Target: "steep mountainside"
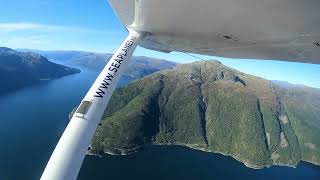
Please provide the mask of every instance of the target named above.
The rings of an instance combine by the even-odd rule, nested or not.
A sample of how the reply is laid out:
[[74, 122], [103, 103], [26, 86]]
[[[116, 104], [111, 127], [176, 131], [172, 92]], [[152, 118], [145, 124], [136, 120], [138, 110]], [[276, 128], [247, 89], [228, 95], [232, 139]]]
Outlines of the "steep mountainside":
[[[102, 53], [97, 53], [77, 51], [45, 51], [27, 50], [23, 51], [31, 51], [39, 53], [46, 57], [50, 60], [70, 66], [76, 66], [85, 67], [97, 71], [101, 71], [109, 59], [111, 58], [112, 54]], [[124, 85], [133, 80], [141, 78], [145, 76], [161, 70], [167, 69], [171, 69], [177, 65], [176, 63], [164, 60], [140, 56], [133, 56], [130, 61], [128, 68], [124, 74], [121, 78], [118, 84], [120, 86]]]
[[91, 153], [101, 153], [106, 152], [116, 154], [127, 154], [138, 150], [147, 143], [162, 144], [178, 144], [211, 152], [218, 152], [230, 155], [249, 166], [258, 168], [275, 164], [295, 165], [301, 160], [320, 165], [320, 90], [305, 87], [285, 88], [278, 86], [267, 80], [242, 73], [227, 67], [216, 61], [208, 61], [181, 65], [171, 70], [160, 71], [128, 85], [114, 93], [107, 108], [103, 119], [99, 126], [92, 143]]
[[0, 47], [0, 80], [1, 84], [0, 89], [0, 93], [6, 92], [20, 88], [24, 86], [36, 83], [42, 80], [45, 80], [62, 77], [63, 76], [80, 72], [80, 70], [53, 63], [49, 61], [44, 57], [39, 55], [40, 54], [32, 53], [20, 52], [7, 48]]

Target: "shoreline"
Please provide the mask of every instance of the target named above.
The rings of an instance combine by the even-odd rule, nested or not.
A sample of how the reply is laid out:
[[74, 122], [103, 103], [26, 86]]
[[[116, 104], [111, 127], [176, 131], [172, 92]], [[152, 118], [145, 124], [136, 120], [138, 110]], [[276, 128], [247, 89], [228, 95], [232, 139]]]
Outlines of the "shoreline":
[[319, 166], [320, 164], [312, 163], [314, 162], [306, 161], [301, 159], [294, 165], [285, 164], [281, 163], [273, 163], [269, 165], [265, 165], [259, 166], [253, 165], [247, 162], [241, 161], [238, 157], [231, 154], [229, 154], [217, 151], [209, 150], [205, 148], [201, 147], [196, 147], [197, 145], [198, 144], [192, 145], [180, 143], [150, 143], [143, 145], [128, 149], [114, 149], [120, 153], [116, 153], [111, 151], [103, 151], [103, 154], [97, 154], [89, 153], [88, 151], [87, 155], [94, 156], [102, 157], [104, 153], [105, 154], [106, 154], [114, 156], [123, 156], [132, 154], [138, 152], [144, 148], [148, 145], [159, 146], [173, 146], [171, 145], [186, 147], [191, 149], [200, 151], [210, 153], [220, 154], [224, 156], [228, 156], [239, 162], [243, 164], [247, 167], [253, 169], [258, 169], [269, 168], [272, 166], [284, 166], [293, 168], [297, 168], [298, 164], [302, 161], [310, 163], [310, 164]]

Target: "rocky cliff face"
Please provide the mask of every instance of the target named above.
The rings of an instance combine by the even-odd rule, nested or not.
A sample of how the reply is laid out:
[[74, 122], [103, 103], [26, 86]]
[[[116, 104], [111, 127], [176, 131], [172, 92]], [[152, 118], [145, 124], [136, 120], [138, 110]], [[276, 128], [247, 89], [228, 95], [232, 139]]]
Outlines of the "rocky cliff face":
[[230, 155], [249, 166], [258, 168], [275, 164], [296, 165], [301, 159], [320, 165], [320, 141], [316, 138], [320, 136], [320, 90], [304, 87], [294, 87], [286, 88], [278, 86], [267, 80], [242, 73], [227, 67], [216, 61], [207, 61], [182, 65], [170, 70], [160, 71], [128, 85], [114, 93], [92, 143], [91, 153], [98, 153], [107, 152], [115, 154], [124, 154], [136, 151], [148, 143], [161, 144], [179, 144], [198, 149], [211, 152], [218, 152]]

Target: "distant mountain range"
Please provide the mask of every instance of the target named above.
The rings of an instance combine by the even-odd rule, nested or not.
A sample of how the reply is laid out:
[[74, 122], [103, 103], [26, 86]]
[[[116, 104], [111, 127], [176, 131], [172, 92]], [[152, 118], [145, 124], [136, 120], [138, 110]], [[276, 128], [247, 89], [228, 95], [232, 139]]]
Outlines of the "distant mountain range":
[[282, 87], [287, 88], [299, 87], [304, 88], [302, 87], [307, 87], [306, 85], [300, 84], [292, 84], [286, 81], [272, 80], [271, 80], [273, 83]]
[[320, 89], [285, 85], [280, 86], [270, 81], [231, 69], [216, 61], [206, 61], [180, 65], [173, 69], [160, 71], [132, 83], [114, 93], [111, 99], [93, 140], [90, 153], [97, 154], [105, 153], [118, 154], [126, 154], [138, 151], [146, 144], [176, 144], [211, 152], [217, 152], [229, 155], [251, 167], [259, 168], [276, 164], [295, 166], [301, 160], [320, 165]]
[[80, 69], [72, 68], [54, 63], [51, 62], [46, 58], [36, 53], [30, 52], [20, 52], [4, 47], [0, 47], [0, 80], [1, 84], [0, 89], [0, 94], [5, 92], [9, 92], [20, 88], [29, 85], [37, 83], [41, 81], [53, 79], [61, 77], [67, 75], [71, 74], [80, 73]]
[[[0, 94], [11, 91], [46, 80], [57, 78], [67, 75], [77, 73], [81, 73], [79, 69], [86, 68], [95, 71], [100, 72], [111, 57], [111, 54], [94, 53], [78, 51], [47, 51], [24, 49], [15, 50], [4, 47], [0, 47], [0, 79], [2, 83], [0, 90]], [[132, 58], [129, 64], [129, 67], [120, 79], [117, 86], [120, 87], [132, 81], [161, 70], [175, 67], [176, 63], [164, 60], [139, 56]], [[73, 66], [77, 68], [66, 67], [68, 66]]]
[[[111, 58], [112, 54], [104, 53], [96, 53], [80, 51], [41, 51], [37, 50], [21, 49], [22, 51], [29, 52], [35, 52], [40, 54], [48, 58], [49, 60], [69, 66], [73, 66], [83, 68], [87, 68], [96, 71], [101, 71], [108, 61]], [[174, 68], [178, 64], [176, 63], [165, 60], [147, 57], [141, 56], [133, 56], [130, 60], [128, 68], [124, 73], [119, 81], [118, 86], [122, 86], [133, 80], [139, 79], [145, 76], [161, 70]]]

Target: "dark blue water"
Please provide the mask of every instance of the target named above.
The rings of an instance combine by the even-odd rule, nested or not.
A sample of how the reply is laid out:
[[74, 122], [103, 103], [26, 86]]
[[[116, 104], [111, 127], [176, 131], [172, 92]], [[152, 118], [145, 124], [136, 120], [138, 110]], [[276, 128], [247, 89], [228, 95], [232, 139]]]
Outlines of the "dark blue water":
[[[44, 168], [57, 142], [68, 122], [68, 114], [73, 108], [78, 105], [98, 73], [84, 69], [81, 73], [64, 77], [59, 79], [22, 89], [13, 93], [0, 96], [0, 180], [28, 180], [39, 179]], [[259, 170], [254, 170], [246, 167], [242, 164], [229, 157], [217, 154], [207, 153], [177, 146], [151, 146], [141, 152], [127, 156], [108, 156], [100, 157], [87, 156], [85, 160], [78, 179], [82, 180], [89, 179], [97, 180], [104, 179], [197, 179], [269, 179], [320, 179], [320, 168], [316, 166], [306, 163], [300, 163], [298, 168], [280, 167], [276, 167]]]
[[0, 179], [18, 180], [39, 179], [48, 159], [68, 122], [68, 113], [76, 106], [77, 106], [97, 75], [97, 73], [85, 70], [82, 73], [68, 76], [55, 80], [30, 87], [25, 88], [14, 93], [0, 97]]
[[229, 157], [219, 154], [207, 153], [185, 147], [177, 146], [150, 146], [143, 151], [129, 156], [117, 156], [107, 155], [101, 158], [92, 156], [86, 157], [78, 179], [82, 180], [91, 179], [116, 179], [165, 180], [169, 179], [180, 180], [194, 180], [237, 179], [241, 180], [245, 179], [266, 180], [319, 180], [320, 178], [320, 168], [308, 163], [299, 163], [298, 168], [282, 167], [274, 167], [256, 170], [254, 169], [248, 168], [241, 163]]

